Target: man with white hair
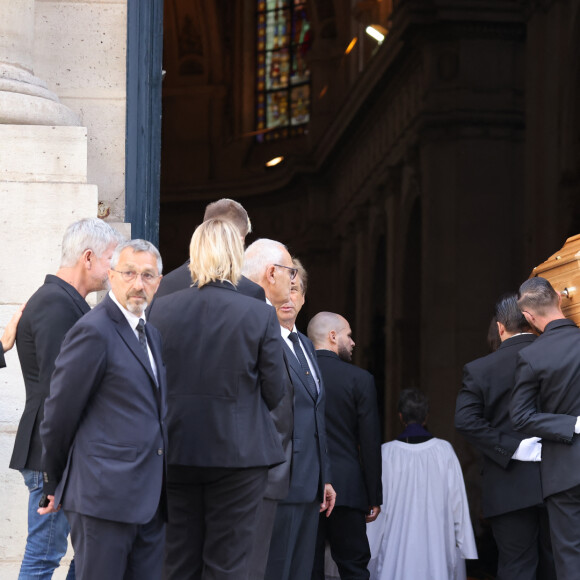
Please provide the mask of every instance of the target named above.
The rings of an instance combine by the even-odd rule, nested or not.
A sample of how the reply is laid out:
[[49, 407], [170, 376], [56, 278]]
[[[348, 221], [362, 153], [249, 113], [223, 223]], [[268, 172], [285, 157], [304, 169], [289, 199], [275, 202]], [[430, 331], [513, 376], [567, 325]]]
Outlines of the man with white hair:
[[[289, 489], [292, 455], [293, 409], [293, 389], [287, 368], [284, 373], [286, 393], [283, 399], [271, 414], [281, 439], [286, 461], [279, 465], [269, 469], [267, 487], [256, 518], [256, 534], [250, 564], [249, 580], [263, 580], [265, 573], [275, 516], [278, 502], [286, 497]], [[285, 246], [279, 242], [263, 238], [256, 241], [248, 247], [245, 253], [242, 272], [247, 278], [261, 287], [265, 293], [266, 301], [276, 309], [289, 300], [291, 283], [297, 272], [293, 265], [291, 256]], [[280, 347], [287, 367], [286, 355], [283, 350], [282, 339], [280, 334]]]
[[324, 580], [324, 557], [326, 540], [330, 546], [332, 556], [337, 565], [341, 578], [369, 579], [369, 573], [367, 568], [371, 555], [366, 532], [366, 523], [373, 522], [378, 516], [382, 502], [381, 461], [381, 437], [374, 377], [368, 372], [350, 363], [355, 344], [349, 322], [338, 314], [330, 312], [320, 312], [311, 319], [307, 331], [308, 336], [313, 342], [319, 367], [326, 390], [326, 408], [325, 415], [329, 457], [332, 465], [333, 483], [337, 496], [334, 510], [328, 518], [321, 516], [319, 520], [317, 543], [312, 580]]
[[[96, 218], [87, 218], [70, 224], [63, 237], [61, 264], [55, 275], [47, 275], [44, 283], [27, 302], [18, 326], [16, 343], [26, 390], [26, 403], [18, 429], [9, 467], [20, 471], [29, 490], [28, 525], [28, 537], [20, 574], [21, 580], [34, 577], [49, 578], [66, 552], [69, 525], [63, 512], [58, 512], [42, 519], [36, 512], [42, 493], [41, 455], [42, 447], [39, 430], [44, 411], [44, 402], [49, 393], [50, 380], [63, 339], [70, 329], [90, 308], [85, 299], [88, 293], [105, 289], [107, 285], [109, 263], [115, 247], [123, 240], [120, 234], [104, 221]], [[74, 565], [71, 564], [67, 580], [74, 579]]]

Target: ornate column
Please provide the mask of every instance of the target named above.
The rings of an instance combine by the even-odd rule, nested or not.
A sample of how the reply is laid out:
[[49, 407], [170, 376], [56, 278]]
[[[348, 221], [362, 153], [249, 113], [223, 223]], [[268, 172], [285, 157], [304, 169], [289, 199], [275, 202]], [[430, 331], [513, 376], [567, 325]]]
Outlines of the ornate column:
[[0, 124], [52, 125], [79, 125], [79, 119], [70, 109], [60, 103], [57, 96], [49, 90], [44, 82], [33, 74], [32, 60], [34, 39], [34, 18], [35, 0], [0, 0], [0, 60]]

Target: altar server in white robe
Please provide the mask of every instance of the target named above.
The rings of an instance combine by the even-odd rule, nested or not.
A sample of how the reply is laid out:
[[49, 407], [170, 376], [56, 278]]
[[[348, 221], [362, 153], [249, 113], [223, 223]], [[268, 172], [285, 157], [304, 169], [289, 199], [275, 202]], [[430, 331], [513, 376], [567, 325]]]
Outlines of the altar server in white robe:
[[369, 567], [371, 580], [407, 580], [411, 578], [426, 580], [466, 580], [465, 559], [477, 559], [477, 553], [461, 468], [451, 445], [446, 441], [433, 437], [425, 428], [428, 411], [428, 398], [417, 389], [406, 389], [400, 394], [398, 411], [406, 430], [395, 440], [382, 445], [383, 493], [384, 502], [377, 520], [366, 528], [372, 553]]

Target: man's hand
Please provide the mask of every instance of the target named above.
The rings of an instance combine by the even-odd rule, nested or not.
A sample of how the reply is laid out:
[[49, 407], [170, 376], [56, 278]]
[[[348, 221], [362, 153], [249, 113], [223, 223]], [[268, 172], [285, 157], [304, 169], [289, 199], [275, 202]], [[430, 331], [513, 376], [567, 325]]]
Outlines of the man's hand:
[[366, 523], [369, 523], [375, 521], [381, 511], [380, 506], [372, 506], [369, 510], [369, 511], [366, 515], [365, 520], [366, 518]]
[[329, 517], [334, 507], [336, 499], [336, 493], [331, 484], [327, 483], [324, 488], [324, 496], [322, 504], [321, 502], [320, 512], [326, 511], [326, 517]]
[[47, 497], [49, 501], [49, 503], [47, 507], [42, 508], [38, 508], [37, 513], [41, 515], [45, 515], [50, 513], [54, 513], [59, 511], [61, 506], [59, 504], [59, 506], [55, 508], [54, 503], [54, 495], [48, 495]]
[[0, 340], [2, 346], [3, 352], [6, 352], [12, 348], [15, 342], [17, 326], [23, 311], [25, 304], [23, 304], [13, 316], [7, 324]]

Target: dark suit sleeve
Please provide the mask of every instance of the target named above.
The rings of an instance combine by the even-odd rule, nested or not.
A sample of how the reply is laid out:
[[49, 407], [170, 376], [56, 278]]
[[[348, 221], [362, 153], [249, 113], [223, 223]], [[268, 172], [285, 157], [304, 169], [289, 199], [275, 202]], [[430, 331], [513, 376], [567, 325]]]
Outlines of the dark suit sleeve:
[[263, 336], [260, 347], [258, 366], [260, 375], [260, 379], [261, 395], [270, 411], [274, 409], [280, 402], [283, 398], [286, 391], [284, 380], [284, 374], [286, 369], [280, 344], [280, 329], [274, 308], [268, 308], [269, 314], [265, 335]]
[[44, 306], [35, 308], [31, 315], [31, 325], [34, 330], [34, 340], [39, 372], [39, 384], [48, 386], [55, 367], [55, 361], [59, 353], [64, 338], [73, 325], [77, 322], [79, 315], [77, 308], [67, 295], [58, 295], [51, 303]]
[[357, 408], [359, 435], [359, 445], [361, 461], [369, 500], [369, 507], [381, 505], [383, 501], [382, 494], [382, 480], [381, 437], [375, 384], [372, 375], [365, 373], [358, 384], [357, 395]]
[[46, 474], [44, 488], [45, 494], [53, 494], [64, 472], [71, 446], [85, 407], [92, 394], [104, 375], [106, 364], [106, 344], [104, 339], [94, 327], [83, 324], [76, 324], [66, 338], [55, 364], [55, 370], [51, 383], [50, 396], [45, 400], [44, 417], [40, 427], [40, 433], [43, 444], [43, 470]]
[[536, 402], [540, 391], [540, 385], [531, 363], [520, 353], [518, 357], [518, 363], [516, 371], [516, 380], [512, 395], [510, 407], [510, 415], [515, 429], [531, 436], [536, 436], [544, 439], [567, 443], [571, 443], [574, 435], [574, 430], [577, 417], [563, 414], [541, 413], [537, 412]]
[[457, 397], [455, 416], [455, 427], [472, 445], [502, 467], [507, 468], [512, 457], [523, 437], [519, 439], [492, 426], [484, 416], [485, 406], [484, 395], [476, 377], [472, 373], [466, 365], [463, 371], [463, 385]]
[[3, 349], [0, 344], [0, 368], [2, 368], [6, 367], [4, 353]]

